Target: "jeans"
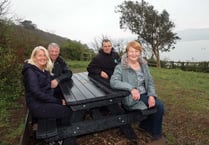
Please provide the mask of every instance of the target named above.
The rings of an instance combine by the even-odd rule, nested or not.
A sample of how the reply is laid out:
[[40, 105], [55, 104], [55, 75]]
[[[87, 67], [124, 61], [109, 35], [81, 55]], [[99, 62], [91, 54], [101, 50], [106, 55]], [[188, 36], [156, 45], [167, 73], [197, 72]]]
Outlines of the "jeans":
[[[161, 136], [162, 132], [162, 124], [164, 112], [164, 106], [162, 102], [157, 98], [155, 99], [156, 103], [155, 104], [157, 108], [157, 112], [148, 116], [147, 119], [143, 120], [140, 124], [140, 127], [145, 130], [149, 132], [153, 137], [160, 136]], [[147, 106], [148, 104], [148, 98], [150, 98], [146, 95], [148, 94], [141, 94], [140, 100], [142, 100]]]

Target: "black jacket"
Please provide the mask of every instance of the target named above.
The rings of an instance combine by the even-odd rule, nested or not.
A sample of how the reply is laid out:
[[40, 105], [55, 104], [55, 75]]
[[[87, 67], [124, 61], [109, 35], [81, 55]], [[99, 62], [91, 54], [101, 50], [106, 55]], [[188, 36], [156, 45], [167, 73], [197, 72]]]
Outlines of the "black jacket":
[[55, 79], [59, 82], [66, 79], [70, 79], [72, 76], [72, 72], [68, 67], [65, 61], [59, 56], [54, 63], [54, 66], [52, 71], [53, 75], [52, 74], [52, 79]]
[[37, 111], [38, 108], [46, 103], [52, 103], [61, 104], [61, 101], [53, 96], [53, 91], [51, 88], [51, 84], [50, 73], [47, 71], [42, 71], [34, 65], [27, 63], [25, 63], [23, 67], [22, 73], [23, 75], [23, 81], [25, 88], [25, 93], [27, 106], [28, 106], [30, 111]]
[[96, 75], [100, 76], [101, 71], [103, 71], [107, 73], [110, 78], [112, 74], [113, 74], [115, 66], [120, 62], [120, 57], [118, 53], [112, 50], [110, 54], [104, 53], [105, 52], [101, 49], [100, 48], [99, 52], [92, 60], [89, 64], [87, 68], [87, 70], [89, 73], [89, 75]]

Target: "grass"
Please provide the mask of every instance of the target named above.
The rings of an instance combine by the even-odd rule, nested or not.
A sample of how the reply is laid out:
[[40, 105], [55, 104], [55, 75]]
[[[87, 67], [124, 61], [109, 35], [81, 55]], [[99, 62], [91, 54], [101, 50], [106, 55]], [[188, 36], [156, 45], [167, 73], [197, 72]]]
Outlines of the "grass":
[[209, 74], [207, 73], [188, 72], [176, 69], [176, 70], [163, 69], [151, 68], [151, 72], [155, 81], [157, 92], [160, 99], [164, 102], [166, 110], [164, 120], [164, 133], [167, 139], [169, 144], [173, 144], [174, 145], [179, 144], [186, 145], [200, 144], [209, 145], [209, 115], [208, 117], [209, 111], [209, 84], [208, 82], [209, 78]]
[[163, 69], [151, 68], [151, 72], [155, 81], [156, 85], [157, 91], [162, 97], [168, 104], [177, 103], [177, 105], [183, 105], [183, 107], [190, 110], [191, 111], [196, 111], [200, 113], [208, 113], [209, 111], [209, 105], [208, 101], [209, 91], [209, 84], [207, 80], [209, 80], [209, 74], [203, 73], [192, 72], [188, 72], [180, 70], [175, 70]]
[[67, 63], [73, 72], [74, 73], [78, 72], [82, 72], [87, 71], [86, 69], [89, 63], [89, 61], [73, 61], [69, 60], [68, 62], [67, 60]]

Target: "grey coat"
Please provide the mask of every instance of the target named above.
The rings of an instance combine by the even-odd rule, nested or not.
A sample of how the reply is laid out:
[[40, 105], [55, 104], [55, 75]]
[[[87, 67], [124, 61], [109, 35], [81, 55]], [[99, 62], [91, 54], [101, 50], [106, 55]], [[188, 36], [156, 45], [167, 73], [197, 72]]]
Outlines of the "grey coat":
[[[128, 65], [127, 60], [127, 56], [126, 54], [122, 56], [121, 63], [119, 64], [115, 67], [113, 75], [111, 76], [110, 83], [111, 87], [117, 89], [130, 91], [133, 89], [138, 87], [138, 81], [136, 72]], [[147, 96], [153, 96], [157, 97], [155, 90], [154, 82], [151, 75], [146, 61], [140, 58], [139, 61], [143, 74], [144, 72], [145, 82], [145, 87], [147, 94]], [[142, 102], [138, 100], [133, 100], [131, 93], [130, 95], [125, 97], [122, 102], [125, 106], [126, 107], [131, 110], [134, 109], [141, 109], [139, 104], [143, 103]]]

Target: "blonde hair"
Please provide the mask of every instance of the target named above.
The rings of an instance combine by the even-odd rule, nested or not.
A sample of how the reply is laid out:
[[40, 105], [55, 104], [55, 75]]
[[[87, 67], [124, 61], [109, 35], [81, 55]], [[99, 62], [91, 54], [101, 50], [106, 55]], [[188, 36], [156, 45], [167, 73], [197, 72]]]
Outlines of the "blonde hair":
[[52, 72], [53, 64], [49, 56], [48, 52], [46, 48], [42, 46], [38, 46], [34, 48], [31, 55], [30, 60], [29, 58], [28, 63], [32, 64], [37, 66], [35, 62], [34, 63], [34, 58], [37, 52], [37, 51], [41, 50], [44, 51], [45, 54], [47, 58], [47, 62], [45, 67], [44, 70], [49, 71], [51, 74]]
[[142, 50], [142, 47], [139, 42], [135, 41], [132, 41], [128, 43], [126, 47], [126, 51], [127, 53], [130, 47], [131, 47], [135, 49], [140, 51], [141, 54]]

